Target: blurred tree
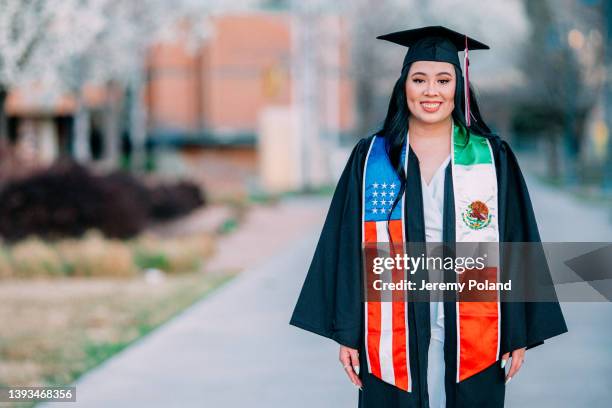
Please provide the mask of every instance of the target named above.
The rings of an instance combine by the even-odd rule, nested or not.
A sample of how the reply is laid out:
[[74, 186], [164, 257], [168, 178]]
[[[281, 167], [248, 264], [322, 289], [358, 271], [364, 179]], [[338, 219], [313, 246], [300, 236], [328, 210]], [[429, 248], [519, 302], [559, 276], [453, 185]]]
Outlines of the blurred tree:
[[[4, 106], [5, 97], [11, 89], [27, 84], [46, 85], [57, 94], [63, 90], [53, 85], [57, 82], [60, 67], [69, 60], [75, 60], [74, 68], [69, 74], [70, 81], [66, 82], [66, 89], [73, 92], [77, 98], [77, 129], [82, 134], [88, 131], [88, 121], [82, 118], [85, 113], [81, 107], [81, 97], [79, 84], [83, 82], [88, 61], [82, 58], [82, 54], [105, 27], [102, 9], [111, 0], [63, 0], [59, 1], [41, 0], [0, 0], [0, 60], [0, 124], [6, 116]], [[76, 150], [77, 156], [85, 155], [84, 140], [76, 137]]]
[[604, 95], [606, 127], [606, 131], [607, 153], [604, 165], [604, 171], [602, 179], [603, 189], [609, 192], [612, 191], [612, 101], [612, 13], [612, 5], [610, 1], [602, 1], [602, 13], [604, 17], [604, 51], [605, 58], [604, 63]]
[[553, 7], [549, 1], [533, 1], [525, 0], [525, 5], [531, 24], [531, 32], [528, 45], [524, 50], [522, 66], [528, 85], [527, 90], [523, 95], [523, 102], [516, 106], [513, 122], [516, 131], [524, 136], [545, 138], [549, 147], [548, 152], [548, 176], [555, 180], [567, 182], [571, 184], [577, 181], [581, 157], [580, 153], [585, 137], [585, 118], [596, 102], [596, 94], [601, 84], [595, 73], [601, 64], [601, 42], [592, 27], [597, 25], [599, 12], [576, 0], [565, 0], [555, 2]]
[[113, 167], [118, 163], [121, 102], [125, 98], [116, 96], [117, 90], [122, 93], [130, 87], [129, 125], [127, 126], [138, 165], [142, 166], [146, 136], [146, 114], [142, 97], [146, 74], [145, 62], [148, 49], [155, 41], [181, 41], [195, 51], [204, 37], [211, 31], [206, 19], [215, 13], [232, 10], [244, 10], [258, 5], [260, 0], [240, 0], [229, 2], [218, 0], [148, 0], [132, 1], [98, 0], [0, 0], [0, 133], [4, 128], [4, 101], [8, 91], [17, 86], [34, 81], [42, 82], [58, 94], [68, 92], [75, 96], [76, 104], [74, 133], [72, 150], [78, 159], [86, 160], [90, 157], [88, 115], [83, 95], [83, 87], [89, 83], [105, 85], [112, 96], [107, 107], [103, 141], [105, 161]]
[[261, 3], [262, 8], [266, 9], [281, 10], [286, 10], [290, 8], [291, 6], [291, 0], [262, 0], [262, 5]]
[[7, 95], [11, 87], [18, 81], [20, 71], [29, 63], [31, 55], [40, 44], [53, 18], [55, 10], [46, 0], [0, 0], [0, 137], [0, 142], [5, 143], [7, 134], [7, 122], [4, 108]]
[[[163, 0], [144, 0], [137, 2], [98, 0], [89, 4], [84, 13], [103, 19], [103, 27], [95, 33], [94, 38], [77, 54], [59, 61], [50, 67], [48, 75], [55, 78], [58, 88], [67, 90], [74, 95], [77, 103], [73, 140], [73, 152], [79, 161], [87, 161], [90, 156], [89, 135], [89, 115], [83, 96], [83, 89], [86, 84], [94, 84], [104, 87], [107, 93], [102, 138], [103, 163], [112, 168], [119, 164], [121, 146], [120, 141], [124, 128], [130, 136], [134, 168], [143, 169], [145, 161], [146, 117], [143, 95], [146, 78], [146, 69], [145, 65], [148, 49], [155, 41], [176, 39], [178, 30], [184, 35], [184, 25], [178, 25], [180, 19], [192, 18], [194, 22], [188, 34], [195, 38], [181, 38], [187, 45], [202, 38], [207, 31], [205, 17], [211, 11], [186, 0], [172, 4]], [[121, 123], [122, 109], [127, 109], [128, 124]], [[129, 106], [123, 106], [126, 91], [131, 97], [127, 99]], [[73, 17], [85, 23], [87, 15]]]

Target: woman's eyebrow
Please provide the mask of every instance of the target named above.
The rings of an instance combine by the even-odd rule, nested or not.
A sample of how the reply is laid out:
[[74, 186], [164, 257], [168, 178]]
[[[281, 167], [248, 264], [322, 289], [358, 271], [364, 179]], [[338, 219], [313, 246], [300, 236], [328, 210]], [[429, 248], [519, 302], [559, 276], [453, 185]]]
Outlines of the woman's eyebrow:
[[[436, 74], [436, 76], [443, 75], [447, 75], [451, 76], [451, 73], [444, 71]], [[427, 74], [423, 72], [416, 72], [411, 75], [411, 76], [422, 75], [427, 76]]]

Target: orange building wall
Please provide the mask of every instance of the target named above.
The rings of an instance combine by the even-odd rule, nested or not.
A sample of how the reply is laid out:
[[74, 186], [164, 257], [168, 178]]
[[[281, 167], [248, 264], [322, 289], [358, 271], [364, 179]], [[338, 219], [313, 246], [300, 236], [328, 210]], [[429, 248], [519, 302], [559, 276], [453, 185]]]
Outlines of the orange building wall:
[[345, 18], [340, 21], [341, 32], [340, 41], [340, 48], [339, 52], [340, 56], [340, 65], [341, 69], [340, 76], [340, 129], [344, 131], [350, 130], [354, 128], [356, 121], [356, 107], [354, 82], [349, 74], [351, 70], [350, 31], [349, 23]]
[[[218, 16], [210, 20], [213, 28], [211, 37], [205, 40], [197, 56], [188, 54], [181, 45], [161, 44], [153, 49], [149, 62], [150, 72], [150, 83], [148, 87], [149, 114], [151, 129], [173, 129], [191, 132], [206, 132], [216, 136], [244, 134], [254, 134], [257, 130], [259, 114], [262, 108], [271, 105], [290, 105], [292, 100], [291, 58], [292, 46], [292, 17], [287, 13], [252, 12], [247, 14]], [[321, 86], [338, 86], [338, 123], [329, 123], [333, 120], [325, 111], [327, 107], [326, 90], [321, 91], [321, 112], [319, 116], [323, 128], [333, 128], [339, 126], [341, 131], [349, 130], [353, 127], [355, 110], [353, 84], [349, 74], [350, 68], [350, 47], [348, 22], [333, 16], [322, 17], [321, 24], [340, 24], [340, 40], [335, 62], [329, 67], [322, 69], [320, 80]], [[340, 72], [327, 75], [340, 67]]]
[[193, 132], [199, 130], [201, 124], [200, 87], [198, 71], [200, 59], [199, 55], [190, 55], [181, 44], [159, 44], [151, 49], [148, 62], [149, 72], [149, 82], [147, 88], [147, 96], [149, 112], [149, 124], [151, 128], [174, 129], [182, 131]]
[[203, 54], [202, 67], [203, 120], [205, 127], [225, 131], [253, 131], [256, 127], [259, 110], [266, 104], [289, 105], [291, 87], [289, 75], [290, 37], [289, 16], [285, 14], [258, 14], [235, 16], [224, 16], [214, 19], [214, 32], [212, 38], [208, 41]]

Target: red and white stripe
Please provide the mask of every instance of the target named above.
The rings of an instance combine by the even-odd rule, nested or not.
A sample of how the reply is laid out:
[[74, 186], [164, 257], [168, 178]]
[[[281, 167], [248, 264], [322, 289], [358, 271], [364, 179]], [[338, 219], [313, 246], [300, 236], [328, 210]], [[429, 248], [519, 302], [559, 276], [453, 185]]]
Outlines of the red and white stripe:
[[[375, 301], [369, 301], [365, 302], [366, 352], [369, 372], [382, 380], [408, 392], [412, 391], [412, 385], [410, 375], [410, 364], [408, 340], [408, 305], [402, 293], [396, 291], [392, 294], [381, 294], [382, 298]], [[362, 235], [364, 244], [376, 245], [378, 247], [390, 242], [386, 221], [368, 221], [362, 223]], [[389, 227], [394, 249], [402, 248], [405, 241], [404, 196], [398, 204], [402, 215], [400, 220], [390, 220]], [[378, 250], [366, 251], [366, 271], [371, 271], [372, 259], [377, 256], [389, 256], [389, 250], [379, 254]], [[397, 282], [407, 278], [407, 272], [403, 270], [395, 270], [391, 272], [393, 281]], [[385, 298], [384, 295], [395, 296]], [[407, 164], [407, 153], [405, 167]], [[367, 158], [365, 165], [367, 167]]]

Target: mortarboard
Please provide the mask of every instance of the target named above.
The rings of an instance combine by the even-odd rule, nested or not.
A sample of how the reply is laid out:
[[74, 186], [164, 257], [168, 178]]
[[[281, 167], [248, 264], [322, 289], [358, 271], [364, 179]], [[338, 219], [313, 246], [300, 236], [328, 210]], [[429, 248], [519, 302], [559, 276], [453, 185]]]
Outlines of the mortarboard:
[[470, 126], [469, 84], [468, 65], [469, 67], [468, 50], [474, 50], [489, 49], [489, 46], [471, 38], [464, 34], [459, 33], [442, 26], [430, 26], [420, 28], [395, 32], [376, 37], [379, 39], [389, 41], [409, 48], [405, 56], [402, 69], [404, 69], [413, 62], [418, 61], [437, 61], [450, 63], [461, 69], [458, 53], [460, 51], [465, 51], [463, 75], [464, 77], [465, 112], [466, 124]]

